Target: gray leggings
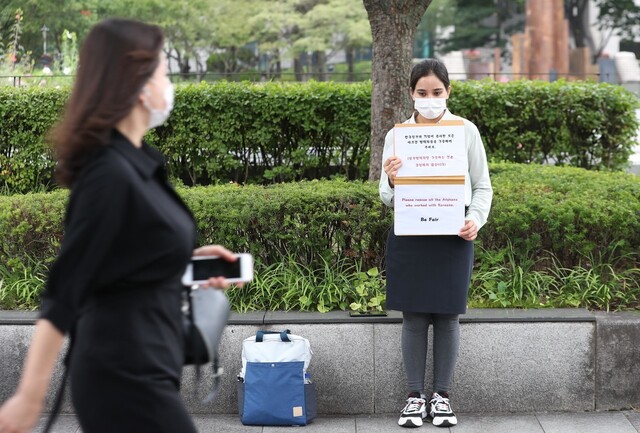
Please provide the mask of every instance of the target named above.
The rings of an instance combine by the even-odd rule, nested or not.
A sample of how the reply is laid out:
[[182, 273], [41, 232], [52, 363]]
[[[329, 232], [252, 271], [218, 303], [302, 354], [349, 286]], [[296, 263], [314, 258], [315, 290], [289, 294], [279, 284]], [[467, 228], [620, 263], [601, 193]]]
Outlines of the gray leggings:
[[455, 366], [458, 354], [460, 330], [459, 323], [459, 315], [403, 312], [402, 338], [401, 342], [404, 365], [410, 393], [416, 391], [424, 393], [424, 387], [429, 325], [433, 323], [433, 353], [434, 365], [433, 392], [449, 392]]

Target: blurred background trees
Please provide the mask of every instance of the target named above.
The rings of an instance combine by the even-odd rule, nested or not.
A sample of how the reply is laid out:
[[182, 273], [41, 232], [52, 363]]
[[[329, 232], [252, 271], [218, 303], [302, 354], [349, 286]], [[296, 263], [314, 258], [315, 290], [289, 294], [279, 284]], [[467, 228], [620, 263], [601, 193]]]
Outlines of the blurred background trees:
[[[131, 17], [161, 25], [167, 33], [166, 51], [171, 61], [171, 72], [195, 80], [216, 78], [261, 80], [274, 79], [297, 81], [314, 80], [355, 81], [370, 78], [373, 40], [369, 18], [363, 0], [109, 0], [0, 0], [0, 53], [8, 66], [20, 63], [22, 72], [36, 72], [45, 66], [61, 71], [69, 36], [74, 33], [78, 46], [92, 25], [101, 19], [111, 16]], [[424, 14], [413, 37], [413, 58], [425, 58], [460, 51], [467, 56], [499, 48], [503, 63], [508, 64], [512, 57], [511, 36], [525, 30], [527, 0], [433, 0]], [[588, 47], [593, 62], [607, 52], [607, 45], [616, 37], [627, 50], [639, 51], [640, 19], [640, 3], [636, 0], [563, 0], [572, 48]], [[16, 13], [20, 9], [21, 15], [18, 44], [15, 44]]]

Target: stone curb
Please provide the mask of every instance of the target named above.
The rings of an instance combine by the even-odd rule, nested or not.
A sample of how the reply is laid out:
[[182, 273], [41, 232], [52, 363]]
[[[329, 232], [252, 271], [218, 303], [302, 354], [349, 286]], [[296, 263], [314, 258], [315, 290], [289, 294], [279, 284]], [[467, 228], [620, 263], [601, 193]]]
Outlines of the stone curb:
[[[477, 309], [461, 317], [461, 348], [451, 393], [459, 412], [505, 412], [617, 410], [640, 406], [640, 313], [595, 313], [579, 309], [518, 310], [491, 310]], [[202, 405], [200, 401], [211, 382], [210, 369], [203, 368], [199, 384], [192, 368], [186, 368], [183, 377], [183, 397], [191, 413], [237, 413], [235, 377], [241, 366], [241, 341], [260, 329], [273, 330], [288, 329], [309, 339], [314, 353], [310, 369], [318, 394], [318, 411], [323, 414], [368, 414], [397, 412], [398, 404], [407, 396], [400, 349], [401, 313], [391, 311], [387, 317], [349, 317], [348, 313], [339, 311], [328, 313], [270, 312], [233, 313], [219, 348], [225, 373], [220, 394], [212, 405]], [[17, 384], [37, 313], [0, 311], [0, 402], [9, 397]], [[51, 395], [58, 388], [62, 370], [59, 363], [55, 371]], [[67, 394], [63, 408], [63, 412], [72, 413], [72, 408]], [[432, 371], [427, 367], [426, 376], [429, 390]], [[430, 348], [427, 366], [432, 363]]]

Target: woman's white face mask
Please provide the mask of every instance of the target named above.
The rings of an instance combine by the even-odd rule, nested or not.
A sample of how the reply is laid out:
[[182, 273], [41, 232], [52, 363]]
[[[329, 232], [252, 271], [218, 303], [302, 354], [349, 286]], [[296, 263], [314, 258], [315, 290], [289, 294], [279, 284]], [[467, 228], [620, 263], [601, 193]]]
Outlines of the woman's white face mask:
[[414, 101], [414, 107], [418, 112], [422, 116], [428, 119], [435, 119], [441, 115], [447, 107], [447, 98], [416, 98]]
[[[149, 119], [148, 129], [152, 129], [161, 125], [167, 120], [173, 108], [174, 102], [174, 86], [170, 81], [169, 84], [164, 88], [163, 97], [165, 104], [165, 109], [160, 109], [152, 108], [149, 104], [147, 99], [143, 99], [143, 104], [150, 114]], [[149, 90], [145, 88], [145, 93], [149, 96]]]

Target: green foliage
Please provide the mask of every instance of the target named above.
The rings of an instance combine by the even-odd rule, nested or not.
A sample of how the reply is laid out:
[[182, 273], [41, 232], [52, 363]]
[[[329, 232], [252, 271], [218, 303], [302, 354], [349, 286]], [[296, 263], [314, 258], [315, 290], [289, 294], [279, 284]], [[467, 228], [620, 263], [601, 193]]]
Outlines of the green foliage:
[[338, 174], [350, 179], [366, 177], [368, 173], [369, 145], [369, 113], [370, 83], [352, 84], [322, 83], [293, 84], [273, 83], [258, 84], [221, 82], [214, 84], [203, 83], [183, 86], [178, 89], [175, 110], [168, 124], [149, 133], [148, 140], [157, 144], [167, 157], [169, 172], [189, 185], [231, 180], [237, 182], [273, 182], [325, 177]]
[[356, 275], [356, 283], [352, 291], [356, 300], [349, 305], [350, 309], [353, 311], [365, 314], [375, 312], [382, 312], [386, 299], [386, 280], [377, 268], [372, 268], [365, 272], [358, 272]]
[[[457, 6], [457, 0], [433, 0], [424, 15], [417, 29], [416, 37], [414, 41], [413, 52], [413, 57], [418, 58], [435, 57], [434, 53], [446, 52], [446, 50], [440, 50], [443, 44], [447, 44], [450, 36], [448, 35], [450, 27], [460, 20], [458, 19], [460, 12]], [[462, 48], [466, 49], [474, 46], [468, 45]], [[474, 21], [479, 16], [477, 15], [474, 17]]]
[[[187, 185], [231, 182], [266, 183], [337, 176], [348, 179], [364, 179], [368, 177], [371, 83], [264, 83], [260, 84], [221, 82], [181, 85], [176, 90], [176, 107], [168, 123], [148, 133], [147, 139], [165, 154], [172, 177]], [[633, 96], [620, 87], [603, 84], [558, 82], [550, 83], [520, 81], [511, 83], [477, 82], [455, 83], [449, 106], [453, 112], [468, 118], [479, 127], [490, 159], [538, 163], [550, 161], [592, 169], [621, 169], [626, 166], [638, 125], [634, 110], [638, 103]], [[69, 92], [68, 88], [24, 89], [0, 88], [0, 192], [21, 193], [51, 188], [53, 162], [44, 137], [60, 115]]]
[[[611, 262], [590, 255], [571, 267], [564, 267], [554, 258], [547, 267], [536, 269], [531, 266], [532, 262], [515, 254], [510, 244], [506, 254], [506, 263], [503, 262], [504, 251], [483, 251], [484, 258], [472, 276], [469, 305], [475, 307], [543, 308], [554, 307], [584, 307], [603, 310], [635, 309], [640, 311], [640, 255], [631, 253], [611, 258]], [[524, 260], [525, 265], [520, 264], [517, 260]], [[626, 265], [620, 266], [621, 260]], [[613, 246], [611, 253], [616, 252]]]
[[52, 193], [28, 194], [2, 198], [0, 204], [0, 309], [36, 309], [39, 303], [40, 294], [43, 290], [48, 268], [54, 259], [62, 238], [62, 220], [67, 193], [62, 191]]
[[53, 184], [52, 177], [54, 164], [50, 150], [45, 141], [46, 136], [58, 117], [68, 96], [68, 89], [38, 88], [20, 89], [9, 87], [0, 87], [0, 188], [7, 192], [22, 193], [41, 190], [49, 187]]
[[624, 241], [618, 241], [611, 246], [604, 257], [602, 252], [583, 256], [580, 260], [580, 265], [570, 268], [557, 265], [555, 261], [549, 272], [559, 283], [559, 288], [551, 296], [565, 301], [570, 306], [584, 306], [609, 310], [623, 307], [640, 309], [640, 254], [632, 252], [621, 254], [617, 251], [618, 247], [623, 245]]
[[516, 81], [505, 84], [491, 81], [471, 81], [454, 83], [449, 105], [452, 112], [468, 119], [478, 126], [489, 157], [494, 160], [541, 163], [552, 162], [558, 165], [570, 165], [590, 169], [620, 170], [627, 166], [634, 144], [634, 137], [639, 126], [634, 111], [638, 104], [636, 97], [620, 86], [582, 82], [568, 82], [561, 80], [551, 83], [536, 81]]
[[52, 55], [63, 43], [65, 29], [72, 31], [82, 40], [91, 26], [97, 22], [98, 14], [98, 3], [108, 3], [97, 0], [75, 0], [53, 1], [31, 0], [5, 0], [0, 7], [0, 32], [5, 34], [13, 19], [17, 8], [21, 8], [24, 13], [22, 24], [21, 44], [27, 52], [30, 51], [34, 53], [33, 58], [38, 60], [43, 54], [43, 37], [41, 29], [44, 24], [49, 30], [47, 37], [48, 46], [47, 54]]
[[[604, 309], [640, 308], [640, 178], [622, 173], [592, 172], [577, 168], [499, 163], [490, 166], [495, 195], [489, 222], [481, 230], [476, 245], [476, 263], [470, 293], [470, 306], [528, 307], [577, 306]], [[387, 235], [392, 225], [392, 212], [379, 202], [376, 183], [334, 180], [301, 182], [266, 186], [229, 184], [205, 187], [177, 188], [194, 214], [198, 225], [199, 244], [220, 243], [238, 252], [249, 251], [256, 257], [256, 279], [252, 284], [229, 291], [234, 307], [240, 311], [256, 309], [311, 310], [325, 311], [333, 309], [378, 310], [384, 305], [384, 276], [376, 271], [384, 268], [384, 249]], [[0, 262], [4, 267], [3, 286], [22, 278], [26, 264], [31, 267], [27, 275], [42, 275], [32, 264], [50, 265], [59, 246], [62, 235], [62, 216], [68, 195], [66, 191], [0, 197]], [[40, 290], [37, 280], [33, 287]]]
[[[587, 171], [575, 168], [500, 163], [491, 165], [491, 175], [494, 188], [494, 197], [490, 220], [480, 233], [482, 248], [494, 251], [505, 247], [510, 242], [519, 258], [536, 261], [556, 259], [561, 266], [572, 267], [579, 264], [582, 257], [592, 255], [607, 257], [612, 248], [616, 248], [616, 257], [640, 251], [640, 178], [630, 174]], [[535, 268], [541, 264], [531, 264]]]
[[[199, 59], [203, 52], [212, 53], [219, 49], [229, 33], [236, 37], [231, 42], [240, 47], [249, 42], [248, 36], [250, 32], [246, 25], [242, 26], [253, 9], [245, 6], [240, 2], [233, 2], [229, 0], [217, 0], [213, 2], [205, 0], [147, 0], [142, 2], [138, 0], [111, 0], [107, 2], [101, 1], [98, 8], [102, 18], [111, 17], [121, 17], [135, 19], [158, 25], [163, 28], [166, 38], [165, 51], [169, 57], [178, 62], [180, 69], [186, 66], [190, 59], [195, 60], [196, 66], [194, 72], [200, 73], [206, 71], [206, 66], [201, 63]], [[233, 10], [226, 10], [231, 6]]]
[[49, 193], [41, 193], [0, 197], [0, 262], [8, 272], [15, 273], [23, 270], [26, 263], [38, 263], [46, 266], [52, 262], [62, 239], [62, 224], [68, 192], [60, 190]]
[[251, 49], [244, 47], [230, 52], [212, 53], [207, 60], [207, 69], [209, 72], [226, 73], [235, 73], [229, 77], [237, 78], [237, 72], [250, 70], [259, 77], [259, 73], [255, 70], [256, 64], [258, 60]]
[[[368, 174], [369, 146], [369, 113], [370, 83], [350, 84], [324, 83], [290, 84], [274, 83], [256, 84], [220, 82], [215, 84], [197, 84], [177, 87], [176, 109], [167, 125], [149, 132], [147, 139], [165, 153], [171, 175], [189, 185], [229, 181], [248, 182], [272, 182], [339, 175], [346, 178], [364, 178]], [[0, 88], [0, 187], [9, 192], [26, 192], [51, 187], [53, 162], [44, 137], [58, 117], [68, 96], [68, 89], [26, 89]]]
[[537, 271], [534, 266], [540, 261], [526, 255], [516, 254], [512, 243], [508, 240], [506, 245], [502, 249], [493, 251], [480, 248], [482, 260], [479, 261], [472, 278], [470, 298], [479, 302], [485, 302], [492, 306], [507, 307], [521, 306], [528, 307], [544, 307], [548, 299], [548, 295], [552, 287], [556, 287], [556, 281], [551, 277]]
[[603, 309], [640, 308], [640, 178], [629, 174], [594, 172], [573, 168], [500, 163], [491, 165], [491, 174], [494, 187], [494, 199], [489, 223], [481, 230], [476, 250], [476, 268], [473, 275], [470, 294], [470, 305], [477, 307], [489, 306], [534, 308], [547, 307], [585, 307]]
[[[218, 72], [227, 74], [241, 72], [245, 77], [247, 67], [260, 58], [261, 66], [256, 75], [260, 78], [261, 72], [272, 73], [277, 63], [282, 62], [282, 53], [297, 56], [303, 51], [329, 50], [333, 51], [371, 45], [371, 36], [367, 16], [361, 1], [357, 0], [330, 0], [301, 2], [297, 0], [254, 0], [249, 8], [244, 3], [231, 0], [218, 0], [214, 2], [202, 0], [149, 0], [142, 2], [131, 0], [111, 0], [108, 4], [100, 5], [103, 16], [122, 16], [145, 20], [162, 26], [166, 33], [168, 42], [167, 53], [183, 68], [189, 61], [197, 63], [191, 72]], [[204, 52], [209, 60], [206, 65], [198, 60]]]
[[44, 288], [46, 279], [47, 269], [43, 262], [38, 262], [28, 258], [25, 262], [14, 262], [14, 264], [6, 264], [0, 263], [0, 309], [34, 310], [38, 306], [41, 294]]
[[74, 75], [76, 71], [78, 61], [78, 57], [77, 36], [75, 32], [70, 32], [69, 30], [65, 29], [62, 36], [61, 53], [60, 52], [61, 60], [58, 66], [62, 74], [67, 75]]
[[598, 29], [606, 35], [617, 35], [629, 40], [634, 40], [640, 30], [640, 5], [632, 0], [597, 0], [596, 3], [598, 7]]
[[[371, 78], [372, 64], [371, 60], [361, 60], [354, 63], [353, 73], [353, 77], [351, 81], [359, 81]], [[342, 82], [349, 81], [348, 64], [336, 64], [334, 71], [329, 74], [331, 81]]]
[[438, 45], [446, 52], [456, 50], [484, 47], [498, 47], [503, 48], [508, 40], [510, 35], [524, 29], [524, 21], [525, 4], [524, 0], [456, 0], [456, 4], [451, 9], [451, 16], [445, 15], [446, 20], [436, 23], [444, 28], [453, 25], [454, 31], [438, 41]]
[[[0, 25], [0, 75], [3, 79], [0, 82], [0, 86], [13, 85], [18, 84], [20, 79], [11, 75], [30, 74], [33, 68], [32, 53], [24, 48], [22, 41], [24, 13], [21, 8], [13, 9], [9, 12], [5, 8], [7, 32], [3, 32]], [[0, 23], [2, 18], [0, 16]]]
[[234, 288], [228, 291], [230, 301], [236, 310], [242, 312], [252, 310], [316, 311], [325, 312], [338, 308], [344, 310], [352, 298], [348, 289], [354, 285], [354, 266], [349, 259], [339, 259], [337, 263], [331, 264], [323, 260], [312, 265], [302, 265], [292, 255], [288, 255], [269, 265], [257, 261], [254, 281], [241, 288]]
[[[325, 51], [331, 49], [335, 50], [350, 47], [359, 47], [370, 46], [372, 41], [371, 31], [366, 12], [361, 0], [328, 0], [324, 1], [318, 1], [305, 13], [301, 15], [298, 22], [301, 29], [300, 36], [293, 44], [294, 51], [298, 52]], [[338, 46], [336, 39], [340, 41]]]
[[221, 243], [236, 251], [250, 251], [261, 263], [272, 264], [281, 261], [283, 257], [292, 256], [296, 263], [316, 269], [323, 267], [325, 263], [336, 264], [343, 257], [370, 267], [381, 265], [386, 232], [390, 223], [390, 213], [377, 199], [376, 186], [368, 183], [336, 181], [311, 181], [296, 183], [280, 184], [266, 187], [249, 185], [243, 187], [234, 184], [211, 187], [194, 187], [179, 190], [198, 221], [199, 240], [200, 244]]

